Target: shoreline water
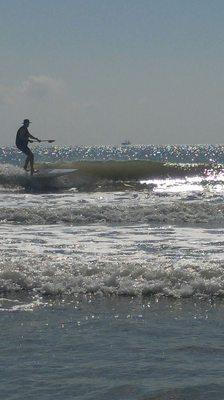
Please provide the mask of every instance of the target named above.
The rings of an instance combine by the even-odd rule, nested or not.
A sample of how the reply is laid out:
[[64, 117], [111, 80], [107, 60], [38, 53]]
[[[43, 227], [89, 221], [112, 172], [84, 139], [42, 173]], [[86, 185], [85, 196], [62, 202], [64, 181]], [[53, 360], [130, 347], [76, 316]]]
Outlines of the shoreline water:
[[38, 396], [50, 400], [53, 393], [55, 399], [61, 399], [64, 395], [65, 399], [94, 400], [101, 397], [107, 400], [132, 400], [153, 399], [180, 400], [194, 398], [208, 400], [221, 398], [224, 388], [224, 383], [222, 366], [223, 320], [224, 302], [220, 301], [155, 299], [144, 301], [137, 299], [113, 297], [78, 300], [73, 304], [53, 304], [49, 307], [37, 309], [33, 312], [0, 313], [1, 324], [0, 341], [1, 345], [8, 343], [2, 349], [2, 363], [4, 370], [1, 375], [3, 384], [2, 395], [6, 400], [27, 398], [34, 399]]

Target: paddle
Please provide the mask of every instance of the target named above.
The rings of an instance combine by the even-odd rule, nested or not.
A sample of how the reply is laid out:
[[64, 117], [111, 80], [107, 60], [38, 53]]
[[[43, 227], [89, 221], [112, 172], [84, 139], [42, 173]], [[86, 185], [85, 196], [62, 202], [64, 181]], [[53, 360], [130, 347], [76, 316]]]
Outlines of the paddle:
[[41, 140], [41, 142], [45, 142], [52, 143], [56, 141], [54, 140]]
[[[40, 142], [45, 142], [52, 143], [56, 141], [54, 140], [40, 140]], [[39, 141], [36, 140], [29, 140], [30, 143], [37, 142]]]

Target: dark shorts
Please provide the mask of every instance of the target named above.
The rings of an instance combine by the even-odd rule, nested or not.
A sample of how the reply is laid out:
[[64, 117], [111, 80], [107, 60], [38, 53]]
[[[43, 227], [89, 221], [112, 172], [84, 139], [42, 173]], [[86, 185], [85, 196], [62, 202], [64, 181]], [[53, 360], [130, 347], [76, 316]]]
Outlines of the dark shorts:
[[28, 156], [33, 155], [33, 154], [30, 149], [29, 149], [27, 145], [21, 145], [17, 144], [17, 148], [21, 151]]

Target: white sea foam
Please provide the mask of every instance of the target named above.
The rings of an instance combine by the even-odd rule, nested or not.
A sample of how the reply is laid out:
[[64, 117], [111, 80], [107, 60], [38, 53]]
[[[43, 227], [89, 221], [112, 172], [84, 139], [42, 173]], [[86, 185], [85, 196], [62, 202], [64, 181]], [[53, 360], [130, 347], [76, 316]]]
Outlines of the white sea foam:
[[20, 176], [25, 175], [25, 171], [22, 168], [11, 164], [6, 163], [4, 164], [0, 164], [0, 176], [9, 176], [7, 177], [14, 176]]
[[215, 202], [190, 197], [184, 201], [179, 199], [169, 201], [158, 198], [156, 202], [154, 198], [143, 203], [139, 202], [133, 199], [132, 205], [130, 201], [118, 204], [93, 204], [85, 203], [66, 205], [55, 206], [42, 203], [38, 201], [30, 206], [26, 205], [27, 202], [20, 200], [19, 204], [12, 200], [12, 204], [8, 206], [3, 206], [0, 210], [0, 221], [27, 224], [55, 224], [62, 223], [78, 225], [103, 222], [115, 224], [132, 223], [166, 223], [178, 224], [182, 223], [199, 224], [203, 223], [208, 224], [224, 224], [224, 204], [219, 201]]
[[[161, 295], [177, 297], [194, 296], [224, 296], [224, 256], [222, 251], [223, 243], [223, 230], [211, 230], [167, 227], [155, 228], [143, 225], [120, 227], [102, 227], [97, 224], [86, 227], [46, 227], [40, 226], [25, 228], [15, 227], [12, 235], [10, 226], [1, 227], [0, 238], [1, 243], [0, 286], [2, 293], [27, 293], [31, 295], [44, 296], [90, 294], [142, 296]], [[4, 238], [2, 234], [4, 227]]]
[[28, 259], [24, 258], [16, 261], [8, 258], [4, 258], [1, 264], [0, 281], [1, 292], [22, 292], [26, 291], [34, 294], [47, 295], [95, 294], [114, 295], [126, 295], [135, 296], [146, 295], [148, 296], [157, 294], [176, 297], [197, 296], [224, 296], [224, 262], [179, 261], [175, 262], [165, 258], [161, 257], [145, 262], [127, 262], [116, 260], [115, 262], [99, 260], [94, 262], [89, 262], [79, 259], [73, 259], [69, 257], [46, 257], [42, 256], [32, 262]]

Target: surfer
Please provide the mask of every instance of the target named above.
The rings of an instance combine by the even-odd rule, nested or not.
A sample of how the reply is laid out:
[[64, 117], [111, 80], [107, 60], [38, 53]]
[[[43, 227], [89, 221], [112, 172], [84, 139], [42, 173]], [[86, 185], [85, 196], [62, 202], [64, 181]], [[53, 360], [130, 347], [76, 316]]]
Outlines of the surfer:
[[36, 141], [41, 142], [41, 140], [31, 135], [29, 131], [28, 130], [30, 123], [29, 119], [24, 119], [23, 124], [19, 129], [17, 132], [16, 139], [16, 144], [17, 148], [21, 151], [27, 156], [25, 161], [24, 168], [26, 172], [27, 170], [28, 165], [30, 162], [30, 172], [32, 176], [34, 172], [34, 156], [32, 152], [29, 148], [28, 146], [28, 142], [32, 142], [32, 139]]

